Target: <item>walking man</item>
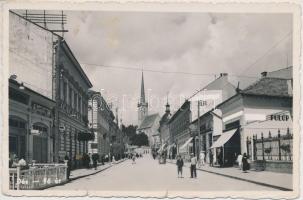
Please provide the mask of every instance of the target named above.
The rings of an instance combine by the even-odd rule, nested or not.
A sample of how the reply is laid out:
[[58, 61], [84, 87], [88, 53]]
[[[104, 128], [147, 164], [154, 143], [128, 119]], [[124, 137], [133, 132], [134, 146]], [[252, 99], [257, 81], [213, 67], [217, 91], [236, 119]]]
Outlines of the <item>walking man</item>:
[[[183, 174], [182, 176], [183, 171], [183, 167], [184, 163], [182, 157], [179, 155], [178, 154], [176, 165], [177, 165], [178, 179], [179, 177], [183, 178]], [[180, 173], [181, 176], [179, 176]]]
[[191, 153], [191, 165], [190, 169], [191, 173], [191, 178], [197, 178], [196, 169], [197, 162], [197, 158], [195, 157], [193, 153]]

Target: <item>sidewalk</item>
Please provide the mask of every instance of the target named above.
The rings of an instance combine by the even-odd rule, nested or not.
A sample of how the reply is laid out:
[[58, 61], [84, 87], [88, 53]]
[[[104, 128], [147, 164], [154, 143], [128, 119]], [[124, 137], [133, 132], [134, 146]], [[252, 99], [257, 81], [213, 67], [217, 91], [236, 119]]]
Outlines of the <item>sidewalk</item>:
[[72, 170], [71, 172], [69, 181], [71, 181], [88, 176], [96, 174], [120, 163], [128, 159], [122, 159], [118, 161], [117, 161], [114, 163], [106, 163], [103, 165], [98, 164], [97, 170], [93, 169], [95, 168], [85, 169], [87, 168]]
[[[215, 167], [211, 167], [207, 164], [206, 164], [200, 168], [197, 168], [197, 170], [203, 171], [231, 178], [261, 185], [266, 186], [285, 191], [290, 191], [293, 189], [292, 180], [292, 174], [280, 173], [273, 172], [267, 171], [259, 171], [249, 170], [248, 173], [243, 173], [240, 169], [235, 167], [221, 168]], [[175, 160], [168, 160], [171, 164], [175, 163]], [[187, 167], [189, 167], [190, 163], [187, 163], [183, 164]]]

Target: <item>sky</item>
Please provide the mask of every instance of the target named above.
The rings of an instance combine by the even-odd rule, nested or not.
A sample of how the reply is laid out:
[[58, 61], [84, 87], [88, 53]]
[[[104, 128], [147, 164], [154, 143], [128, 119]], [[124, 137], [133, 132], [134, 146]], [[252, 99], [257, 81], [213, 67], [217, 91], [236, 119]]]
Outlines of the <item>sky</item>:
[[144, 72], [145, 90], [149, 105], [149, 114], [155, 113], [164, 114], [167, 98], [171, 106], [172, 112], [176, 111], [183, 102], [185, 97], [189, 96], [212, 81], [222, 73], [228, 73], [230, 82], [236, 86], [238, 82], [241, 89], [256, 81], [260, 76], [260, 72], [277, 70], [292, 65], [292, 16], [288, 14], [244, 14], [200, 13], [113, 12], [107, 11], [85, 12], [81, 11], [66, 11], [67, 21], [66, 28], [69, 32], [65, 34], [65, 38], [77, 59], [93, 84], [93, 90], [100, 91], [108, 103], [112, 103], [114, 107], [118, 107], [118, 113], [124, 124], [137, 124], [137, 105], [140, 93], [142, 71]]

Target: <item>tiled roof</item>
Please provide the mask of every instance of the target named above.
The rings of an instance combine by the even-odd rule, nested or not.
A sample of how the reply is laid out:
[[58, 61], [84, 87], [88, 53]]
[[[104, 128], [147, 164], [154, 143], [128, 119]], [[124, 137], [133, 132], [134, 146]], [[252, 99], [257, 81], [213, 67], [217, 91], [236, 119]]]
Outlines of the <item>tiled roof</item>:
[[159, 115], [158, 113], [156, 114], [154, 114], [146, 116], [140, 125], [140, 128], [139, 126], [138, 130], [143, 129], [149, 128], [153, 126], [152, 125], [156, 122], [155, 121]]
[[[240, 92], [240, 93], [245, 94], [259, 95], [270, 96], [291, 97], [292, 95], [292, 88], [288, 88], [291, 87], [290, 80], [278, 78], [265, 77], [263, 78], [262, 78], [253, 84], [249, 86], [245, 89]], [[288, 82], [289, 80], [289, 84]]]

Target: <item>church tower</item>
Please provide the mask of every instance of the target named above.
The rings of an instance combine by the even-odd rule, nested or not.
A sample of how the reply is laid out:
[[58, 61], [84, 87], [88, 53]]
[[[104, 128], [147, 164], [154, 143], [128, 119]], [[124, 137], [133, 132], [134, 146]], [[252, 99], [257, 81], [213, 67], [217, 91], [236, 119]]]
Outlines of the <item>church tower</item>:
[[148, 114], [148, 103], [147, 103], [145, 98], [144, 81], [143, 72], [142, 72], [141, 89], [140, 99], [138, 105], [138, 125], [139, 127], [146, 115], [147, 116]]

